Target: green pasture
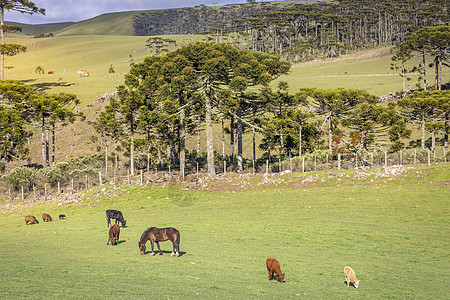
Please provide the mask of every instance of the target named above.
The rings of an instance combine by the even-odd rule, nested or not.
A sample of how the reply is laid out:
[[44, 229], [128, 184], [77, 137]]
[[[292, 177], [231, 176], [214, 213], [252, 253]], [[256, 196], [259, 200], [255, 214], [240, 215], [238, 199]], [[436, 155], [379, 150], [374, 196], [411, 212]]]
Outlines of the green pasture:
[[[42, 92], [55, 93], [63, 92], [76, 94], [81, 101], [83, 107], [94, 102], [102, 95], [116, 91], [117, 86], [124, 83], [124, 75], [128, 73], [132, 63], [142, 62], [149, 53], [144, 43], [149, 37], [97, 35], [85, 36], [64, 36], [49, 38], [20, 38], [12, 37], [5, 39], [9, 43], [17, 43], [27, 46], [27, 52], [11, 57], [5, 57], [5, 66], [13, 66], [11, 70], [5, 70], [5, 79], [13, 79], [20, 80]], [[201, 39], [201, 36], [170, 36], [170, 38], [176, 40], [178, 47]], [[90, 73], [90, 77], [79, 77], [76, 72], [81, 69], [85, 69]], [[46, 74], [39, 74], [35, 72], [37, 66], [42, 66]], [[112, 64], [116, 73], [109, 73], [109, 69]], [[47, 74], [52, 70], [55, 74]]]
[[[449, 299], [449, 184], [450, 175], [448, 164], [431, 167], [422, 167], [391, 179], [369, 176], [363, 180], [352, 179], [355, 171], [315, 173], [324, 180], [302, 184], [303, 179], [314, 173], [285, 175], [283, 182], [276, 176], [271, 177], [278, 184], [262, 184], [262, 176], [220, 178], [195, 187], [190, 183], [163, 182], [144, 187], [130, 186], [95, 188], [86, 193], [81, 203], [61, 205], [42, 203], [16, 211], [3, 211], [0, 215], [0, 253], [1, 271], [0, 299], [32, 298], [62, 298], [66, 299], [105, 298], [198, 299], [290, 299], [294, 298], [331, 299]], [[164, 256], [140, 255], [137, 243], [142, 232], [150, 226], [164, 227], [173, 226], [181, 232], [180, 258], [169, 257], [172, 247], [170, 242], [161, 243]], [[106, 209], [120, 209], [127, 220], [127, 227], [121, 229], [119, 246], [106, 246], [108, 232], [105, 215]], [[287, 279], [283, 284], [268, 280], [265, 261], [268, 256], [277, 258]], [[343, 269], [347, 264], [354, 269], [360, 282], [359, 288], [347, 287], [344, 281]], [[45, 212], [55, 217], [53, 222], [25, 226], [24, 217], [28, 213], [39, 217]], [[60, 212], [68, 216], [66, 220], [56, 220]]]
[[[321, 60], [293, 65], [289, 74], [281, 76], [280, 79], [288, 82], [290, 87], [290, 91], [294, 93], [303, 87], [332, 88], [349, 88], [364, 89], [375, 95], [380, 96], [388, 94], [390, 92], [402, 92], [402, 79], [398, 71], [390, 69], [393, 55], [389, 47], [376, 49], [361, 51], [353, 54], [345, 55], [339, 58]], [[407, 89], [417, 89], [417, 82], [422, 88], [422, 81], [418, 81], [418, 74], [410, 74], [410, 80], [406, 82]], [[434, 85], [434, 68], [427, 68], [427, 81], [429, 85]], [[442, 83], [450, 82], [450, 70], [447, 66], [443, 68]], [[407, 63], [408, 67], [418, 64], [420, 59], [416, 58]], [[428, 62], [432, 62], [432, 58], [428, 58]]]

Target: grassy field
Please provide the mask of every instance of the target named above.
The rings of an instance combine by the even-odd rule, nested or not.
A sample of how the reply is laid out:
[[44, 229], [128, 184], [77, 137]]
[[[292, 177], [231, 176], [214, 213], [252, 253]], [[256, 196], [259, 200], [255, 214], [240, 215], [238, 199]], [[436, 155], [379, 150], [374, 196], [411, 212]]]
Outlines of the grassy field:
[[[365, 179], [355, 180], [353, 171], [331, 173], [319, 172], [321, 180], [311, 183], [302, 182], [309, 174], [290, 174], [283, 177], [272, 176], [265, 184], [261, 176], [252, 176], [221, 178], [198, 185], [164, 182], [143, 187], [129, 186], [96, 188], [86, 193], [81, 204], [36, 203], [20, 210], [2, 210], [0, 217], [0, 245], [1, 277], [0, 298], [101, 298], [214, 299], [285, 299], [298, 298], [331, 299], [359, 298], [368, 299], [449, 299], [449, 186], [450, 174], [448, 165], [414, 169], [392, 178], [376, 178], [374, 169]], [[164, 256], [140, 255], [137, 243], [142, 232], [150, 226], [173, 226], [181, 232], [181, 257], [170, 257], [171, 242], [161, 243]], [[120, 209], [127, 220], [127, 227], [121, 229], [119, 246], [106, 246], [108, 232], [105, 216], [105, 209]], [[265, 260], [269, 255], [277, 258], [286, 277], [285, 284], [268, 281]], [[44, 211], [56, 218], [61, 213], [67, 214], [67, 220], [25, 226], [23, 216], [32, 213], [39, 218]], [[347, 288], [342, 270], [347, 264], [354, 269], [360, 282], [359, 289]]]

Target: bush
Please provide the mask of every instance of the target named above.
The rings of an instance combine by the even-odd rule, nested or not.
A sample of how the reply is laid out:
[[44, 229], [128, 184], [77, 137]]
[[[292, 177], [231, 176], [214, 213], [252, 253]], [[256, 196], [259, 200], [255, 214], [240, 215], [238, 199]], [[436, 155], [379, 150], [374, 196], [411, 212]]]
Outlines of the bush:
[[23, 186], [26, 191], [30, 191], [35, 183], [36, 177], [38, 171], [36, 169], [25, 167], [19, 167], [11, 170], [9, 174], [2, 176], [2, 180], [6, 181], [6, 183], [10, 185], [13, 190], [17, 191]]

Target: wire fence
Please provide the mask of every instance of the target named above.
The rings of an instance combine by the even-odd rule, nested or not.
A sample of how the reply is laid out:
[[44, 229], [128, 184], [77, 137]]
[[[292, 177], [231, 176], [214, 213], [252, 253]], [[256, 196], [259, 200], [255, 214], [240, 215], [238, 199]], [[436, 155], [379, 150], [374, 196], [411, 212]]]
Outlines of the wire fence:
[[[39, 182], [32, 185], [24, 185], [13, 188], [2, 188], [0, 195], [3, 194], [2, 200], [10, 201], [15, 200], [30, 201], [49, 200], [55, 197], [64, 197], [69, 198], [80, 191], [107, 184], [112, 185], [128, 184], [133, 185], [145, 185], [161, 178], [185, 180], [206, 175], [207, 165], [205, 158], [195, 162], [189, 161], [186, 165], [184, 175], [180, 171], [179, 166], [167, 164], [153, 164], [144, 168], [139, 168], [133, 172], [128, 168], [123, 168], [112, 167], [93, 172], [80, 176], [76, 176], [59, 181], [47, 182]], [[333, 170], [366, 169], [376, 167], [384, 167], [396, 165], [428, 165], [446, 163], [449, 155], [444, 147], [440, 153], [424, 150], [418, 150], [391, 152], [369, 152], [362, 155], [345, 154], [332, 155], [327, 151], [317, 152], [299, 157], [283, 158], [276, 157], [271, 159], [243, 160], [243, 173], [261, 174], [261, 173], [306, 172]], [[230, 160], [217, 158], [215, 162], [215, 174], [223, 176], [234, 173], [240, 173], [236, 160]]]

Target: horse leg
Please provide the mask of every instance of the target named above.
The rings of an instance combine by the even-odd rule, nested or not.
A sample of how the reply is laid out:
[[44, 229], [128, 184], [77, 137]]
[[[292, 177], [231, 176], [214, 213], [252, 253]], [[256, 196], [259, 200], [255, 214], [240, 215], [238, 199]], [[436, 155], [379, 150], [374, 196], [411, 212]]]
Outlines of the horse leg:
[[163, 255], [162, 250], [161, 252], [160, 246], [158, 241], [156, 241], [157, 247], [158, 245], [159, 255]]
[[155, 255], [154, 250], [154, 241], [152, 240], [150, 240], [151, 244], [151, 248], [152, 252], [151, 250], [151, 256], [154, 256]]
[[107, 226], [108, 228], [111, 224], [110, 217], [107, 217]]
[[173, 256], [175, 256], [176, 244], [176, 242], [174, 241], [172, 241], [173, 245], [173, 250], [171, 254], [171, 258]]

